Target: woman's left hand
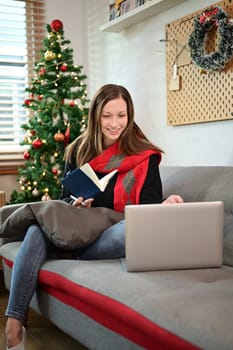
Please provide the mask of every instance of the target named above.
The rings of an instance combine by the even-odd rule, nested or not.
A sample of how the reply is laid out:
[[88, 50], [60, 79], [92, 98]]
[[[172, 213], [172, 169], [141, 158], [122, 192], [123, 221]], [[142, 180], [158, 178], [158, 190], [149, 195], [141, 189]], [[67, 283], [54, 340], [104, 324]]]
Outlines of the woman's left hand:
[[170, 195], [169, 197], [162, 202], [162, 204], [171, 204], [178, 203], [182, 203], [184, 202], [183, 198], [179, 195]]

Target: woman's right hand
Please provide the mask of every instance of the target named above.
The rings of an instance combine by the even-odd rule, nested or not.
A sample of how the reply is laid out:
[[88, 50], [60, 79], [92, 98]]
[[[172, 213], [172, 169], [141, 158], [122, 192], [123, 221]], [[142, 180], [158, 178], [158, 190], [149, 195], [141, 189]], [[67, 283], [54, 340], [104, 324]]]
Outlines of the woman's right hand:
[[94, 199], [93, 198], [89, 198], [84, 200], [84, 198], [80, 196], [81, 197], [76, 198], [73, 203], [72, 205], [79, 208], [91, 208], [91, 205]]

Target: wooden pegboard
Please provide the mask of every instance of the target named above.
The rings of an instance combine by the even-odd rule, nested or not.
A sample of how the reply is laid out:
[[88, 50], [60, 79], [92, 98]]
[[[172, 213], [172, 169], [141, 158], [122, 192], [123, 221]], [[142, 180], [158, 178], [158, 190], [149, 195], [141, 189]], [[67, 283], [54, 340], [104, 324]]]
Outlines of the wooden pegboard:
[[[187, 45], [188, 39], [193, 29], [193, 25], [194, 17], [202, 13], [206, 8], [170, 23], [166, 27], [166, 67], [167, 89], [167, 121], [168, 125], [180, 125], [232, 119], [233, 119], [233, 59], [225, 66], [224, 70], [211, 73], [204, 72], [193, 63], [191, 62], [190, 55]], [[220, 6], [231, 17], [233, 17], [233, 0], [225, 0], [214, 4], [211, 6]], [[218, 36], [217, 30], [212, 36], [208, 38], [207, 47], [209, 52], [215, 51], [217, 46]], [[173, 68], [175, 60], [177, 63], [177, 74], [181, 79], [174, 84], [173, 75]]]

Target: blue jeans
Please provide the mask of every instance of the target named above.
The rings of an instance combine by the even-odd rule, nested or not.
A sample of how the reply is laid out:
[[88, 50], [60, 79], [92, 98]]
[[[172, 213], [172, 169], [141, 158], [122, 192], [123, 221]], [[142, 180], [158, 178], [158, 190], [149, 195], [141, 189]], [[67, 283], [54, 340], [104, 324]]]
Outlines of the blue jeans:
[[[55, 253], [60, 250], [49, 241], [38, 225], [31, 225], [27, 231], [15, 260], [12, 271], [10, 292], [8, 304], [6, 312], [6, 316], [14, 318], [19, 320], [24, 321], [26, 316], [29, 304], [35, 291], [36, 291], [38, 279], [38, 273], [42, 265], [46, 260], [50, 253]], [[82, 259], [110, 259], [124, 257], [125, 255], [125, 222], [121, 221], [105, 230], [97, 239], [93, 244], [86, 248], [81, 250], [77, 250], [73, 252], [74, 257]]]
[[91, 245], [84, 249], [77, 252], [78, 258], [83, 260], [106, 259], [114, 259], [121, 258], [125, 256], [125, 221], [123, 220], [105, 230]]

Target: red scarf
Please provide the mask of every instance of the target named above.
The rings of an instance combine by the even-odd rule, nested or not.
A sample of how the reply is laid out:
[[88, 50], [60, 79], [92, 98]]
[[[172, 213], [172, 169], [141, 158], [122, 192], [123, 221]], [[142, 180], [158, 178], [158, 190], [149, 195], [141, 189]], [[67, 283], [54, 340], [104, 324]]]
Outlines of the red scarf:
[[140, 204], [140, 196], [141, 190], [146, 178], [148, 169], [149, 162], [149, 158], [153, 153], [158, 155], [159, 163], [161, 160], [161, 154], [159, 151], [151, 150], [146, 150], [139, 153], [131, 156], [127, 156], [121, 153], [119, 149], [119, 144], [120, 143], [116, 142], [105, 151], [101, 154], [90, 161], [89, 163], [93, 169], [97, 172], [108, 173], [115, 169], [119, 170], [118, 171], [117, 176], [117, 180], [114, 189], [114, 209], [123, 213], [125, 205], [130, 204]]

